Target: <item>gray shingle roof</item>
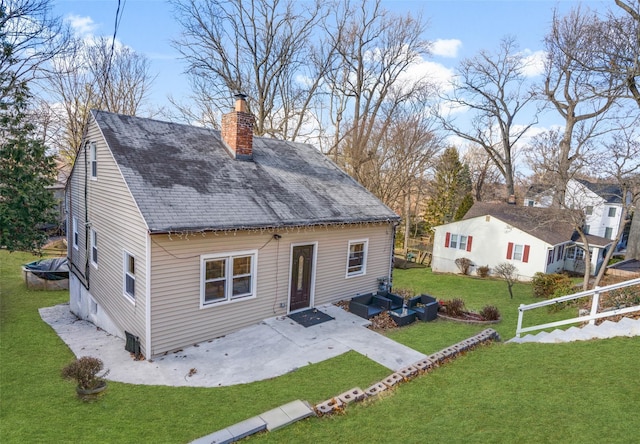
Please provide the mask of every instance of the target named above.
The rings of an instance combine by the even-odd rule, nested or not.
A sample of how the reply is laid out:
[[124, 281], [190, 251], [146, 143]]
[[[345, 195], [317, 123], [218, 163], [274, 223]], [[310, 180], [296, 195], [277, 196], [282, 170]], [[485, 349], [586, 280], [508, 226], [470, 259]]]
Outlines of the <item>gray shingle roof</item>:
[[476, 202], [465, 215], [462, 219], [467, 219], [489, 215], [509, 224], [546, 242], [552, 245], [556, 245], [571, 240], [574, 232], [571, 222], [571, 210], [561, 210], [549, 208], [545, 208], [511, 205], [499, 203]]
[[139, 208], [152, 232], [215, 230], [393, 221], [400, 220], [397, 215], [311, 145], [258, 137], [254, 138], [253, 161], [242, 161], [231, 158], [221, 139], [220, 132], [210, 129], [98, 111], [91, 111], [117, 162]]
[[622, 203], [622, 190], [620, 186], [616, 184], [608, 183], [596, 183], [581, 179], [576, 179], [576, 181], [580, 183], [593, 192], [604, 199], [608, 203]]

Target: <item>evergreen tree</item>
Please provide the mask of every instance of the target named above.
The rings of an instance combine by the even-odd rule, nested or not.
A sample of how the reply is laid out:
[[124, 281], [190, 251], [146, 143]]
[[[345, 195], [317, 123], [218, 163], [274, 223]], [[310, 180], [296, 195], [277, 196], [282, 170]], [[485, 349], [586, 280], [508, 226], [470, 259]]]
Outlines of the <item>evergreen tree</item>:
[[[55, 201], [51, 192], [46, 187], [53, 184], [55, 179], [55, 163], [52, 157], [47, 155], [44, 143], [36, 138], [34, 126], [28, 121], [27, 111], [29, 91], [25, 82], [17, 80], [11, 72], [5, 72], [0, 75], [0, 237], [0, 246], [12, 251], [16, 250], [38, 252], [46, 240], [46, 234], [38, 229], [39, 225], [55, 221], [54, 213]], [[11, 51], [4, 43], [3, 51]]]
[[455, 221], [461, 220], [474, 203], [473, 195], [470, 193], [465, 194], [456, 211], [454, 218]]
[[431, 227], [454, 221], [458, 215], [458, 210], [463, 202], [467, 194], [471, 193], [471, 181], [468, 167], [460, 161], [458, 150], [454, 147], [448, 147], [438, 159], [435, 166], [435, 177], [431, 187], [431, 195], [427, 205], [425, 219]]

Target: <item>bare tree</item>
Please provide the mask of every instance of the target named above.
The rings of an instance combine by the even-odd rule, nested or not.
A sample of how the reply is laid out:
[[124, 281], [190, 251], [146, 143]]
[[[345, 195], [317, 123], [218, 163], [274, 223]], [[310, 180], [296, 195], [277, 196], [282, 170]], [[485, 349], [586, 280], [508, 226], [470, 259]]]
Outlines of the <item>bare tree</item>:
[[460, 137], [482, 147], [487, 153], [504, 178], [507, 195], [515, 195], [515, 169], [513, 156], [516, 144], [537, 120], [537, 112], [533, 113], [531, 118], [517, 126], [516, 118], [521, 116], [523, 111], [533, 100], [534, 92], [526, 89], [526, 79], [524, 72], [526, 65], [524, 56], [518, 52], [518, 46], [514, 37], [505, 37], [501, 42], [498, 52], [493, 54], [483, 50], [474, 58], [463, 60], [457, 70], [458, 77], [453, 81], [453, 93], [444, 97], [452, 108], [467, 107], [473, 116], [469, 128], [464, 128], [458, 125], [455, 120], [441, 112], [440, 118], [445, 128]]
[[613, 14], [608, 15], [612, 30], [612, 34], [607, 34], [612, 42], [616, 55], [617, 64], [609, 64], [608, 68], [619, 74], [625, 83], [632, 97], [640, 108], [640, 1], [636, 0], [625, 2], [621, 0], [615, 0], [616, 5], [623, 9], [629, 16], [625, 18], [619, 18]]
[[[415, 199], [419, 197], [420, 193], [421, 178], [425, 177], [432, 165], [436, 155], [441, 148], [441, 140], [433, 129], [434, 123], [427, 113], [415, 109], [397, 113], [393, 122], [385, 128], [378, 147], [371, 160], [372, 168], [368, 169], [367, 175], [362, 177], [362, 184], [391, 208], [401, 208], [407, 193]], [[375, 130], [383, 130], [381, 127]]]
[[493, 268], [493, 273], [498, 276], [504, 279], [508, 285], [508, 289], [511, 299], [513, 299], [513, 293], [512, 288], [514, 284], [518, 278], [518, 270], [512, 263], [504, 262], [497, 265]]
[[465, 150], [462, 161], [468, 166], [474, 199], [476, 201], [481, 201], [486, 200], [491, 197], [489, 188], [500, 181], [500, 173], [488, 154], [483, 148], [477, 145], [471, 145]]
[[633, 205], [640, 197], [640, 139], [637, 131], [631, 131], [623, 130], [615, 136], [607, 146], [610, 157], [609, 162], [604, 166], [603, 171], [608, 174], [608, 178], [620, 186], [620, 198], [622, 206], [621, 224], [613, 240], [613, 246], [607, 251], [593, 284], [594, 288], [599, 285], [606, 270], [607, 265], [623, 235], [626, 225], [630, 223], [630, 216]]
[[16, 83], [28, 82], [41, 76], [47, 62], [66, 50], [70, 35], [68, 29], [60, 18], [51, 13], [51, 0], [0, 0], [0, 32], [3, 38], [3, 44], [0, 53], [0, 76], [7, 79], [9, 72]]
[[397, 16], [381, 8], [380, 1], [352, 3], [346, 0], [334, 11], [335, 29], [328, 31], [330, 39], [329, 47], [336, 48], [334, 57], [330, 58], [324, 81], [330, 97], [330, 112], [333, 134], [333, 143], [328, 152], [343, 168], [363, 184], [374, 168], [373, 162], [375, 154], [395, 116], [403, 106], [422, 100], [429, 94], [430, 86], [425, 73], [415, 78], [407, 78], [407, 69], [421, 60], [429, 52], [429, 43], [421, 37], [425, 26], [420, 16]]
[[560, 16], [555, 11], [551, 29], [545, 38], [547, 57], [545, 64], [545, 78], [542, 95], [565, 121], [564, 130], [558, 142], [558, 148], [555, 157], [557, 164], [554, 169], [554, 204], [561, 208], [565, 203], [566, 185], [576, 167], [574, 163], [584, 160], [586, 152], [589, 148], [589, 142], [611, 129], [610, 124], [622, 118], [613, 112], [622, 92], [622, 87], [615, 77], [609, 73], [595, 71], [589, 68], [594, 65], [593, 60], [598, 40], [606, 28], [601, 20], [593, 12], [576, 7], [565, 16]]
[[[183, 29], [182, 37], [173, 44], [187, 62], [187, 72], [191, 80], [196, 108], [195, 114], [205, 119], [202, 123], [213, 126], [217, 125], [217, 112], [210, 106], [231, 105], [232, 95], [239, 92], [247, 95], [249, 110], [257, 117], [254, 130], [257, 135], [269, 135], [291, 140], [295, 140], [304, 133], [313, 97], [319, 86], [322, 73], [309, 69], [313, 46], [311, 38], [316, 26], [324, 18], [325, 9], [321, 2], [309, 2], [299, 7], [294, 0], [214, 0], [210, 1], [192, 0], [173, 0], [177, 18]], [[193, 109], [186, 108], [193, 115]]]
[[[73, 160], [80, 147], [83, 132], [89, 117], [89, 112], [92, 108], [129, 115], [136, 115], [140, 111], [153, 80], [149, 72], [149, 61], [142, 55], [125, 46], [117, 45], [113, 46], [111, 38], [100, 38], [94, 41], [78, 41], [74, 51], [70, 56], [58, 58], [53, 61], [53, 71], [48, 78], [48, 87], [53, 99], [63, 108], [64, 116], [62, 124], [64, 128], [64, 136], [57, 140], [58, 149], [62, 158], [69, 162]], [[55, 114], [57, 110], [50, 110]]]

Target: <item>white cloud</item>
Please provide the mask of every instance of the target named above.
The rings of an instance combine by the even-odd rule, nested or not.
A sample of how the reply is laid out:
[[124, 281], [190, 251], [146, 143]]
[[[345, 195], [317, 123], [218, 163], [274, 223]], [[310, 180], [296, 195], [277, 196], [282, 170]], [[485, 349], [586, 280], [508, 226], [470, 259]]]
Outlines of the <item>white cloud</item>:
[[441, 64], [421, 59], [419, 62], [411, 64], [399, 78], [399, 83], [403, 83], [407, 84], [412, 83], [420, 79], [426, 79], [436, 85], [439, 91], [445, 91], [450, 89], [451, 87], [450, 83], [454, 75], [453, 70], [448, 68]]
[[83, 36], [87, 36], [93, 34], [97, 27], [97, 26], [91, 17], [86, 16], [84, 17], [77, 15], [71, 14], [66, 16], [65, 20], [67, 21], [72, 29], [76, 35]]
[[524, 63], [523, 74], [527, 77], [534, 77], [540, 75], [544, 72], [544, 63], [546, 55], [545, 51], [539, 50], [534, 52], [529, 50], [525, 50], [522, 54], [524, 57], [523, 61]]
[[433, 42], [431, 49], [432, 54], [438, 56], [450, 58], [454, 58], [457, 57], [458, 52], [462, 45], [462, 41], [455, 39], [438, 39]]

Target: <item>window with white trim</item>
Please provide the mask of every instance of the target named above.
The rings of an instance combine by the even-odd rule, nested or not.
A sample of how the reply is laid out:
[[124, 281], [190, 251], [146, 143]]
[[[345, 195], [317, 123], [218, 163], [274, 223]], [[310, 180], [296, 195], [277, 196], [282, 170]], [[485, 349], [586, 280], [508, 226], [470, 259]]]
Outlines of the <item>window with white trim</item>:
[[91, 142], [89, 146], [90, 148], [90, 164], [91, 178], [96, 180], [97, 176], [97, 147], [95, 142]]
[[613, 228], [611, 227], [606, 227], [605, 230], [604, 238], [608, 239], [612, 239], [613, 237]]
[[445, 248], [458, 249], [471, 252], [471, 250], [473, 236], [461, 235], [448, 232], [445, 235]]
[[91, 263], [95, 266], [99, 265], [98, 264], [98, 245], [97, 232], [93, 229], [90, 230], [91, 248]]
[[585, 250], [580, 247], [576, 246], [572, 246], [567, 249], [566, 257], [567, 259], [584, 260], [585, 256]]
[[609, 207], [608, 212], [608, 217], [615, 217], [616, 215], [616, 208], [614, 207]]
[[507, 259], [509, 260], [520, 261], [524, 263], [527, 263], [529, 259], [530, 245], [514, 244], [516, 243], [509, 242], [507, 246]]
[[202, 256], [201, 265], [201, 305], [208, 305], [236, 300], [255, 296], [255, 274], [257, 251]]
[[353, 276], [364, 275], [366, 272], [366, 262], [367, 254], [368, 240], [355, 240], [349, 242], [348, 250], [347, 271], [347, 276]]
[[135, 299], [135, 256], [124, 250], [124, 294], [132, 299]]
[[593, 213], [593, 206], [587, 206], [585, 210], [585, 214], [588, 215], [592, 215]]
[[79, 247], [79, 241], [78, 224], [77, 217], [74, 216], [72, 219], [72, 243], [73, 247], [77, 250]]
[[520, 244], [515, 244], [514, 246], [513, 255], [513, 259], [516, 260], [521, 261], [524, 248], [524, 246]]

